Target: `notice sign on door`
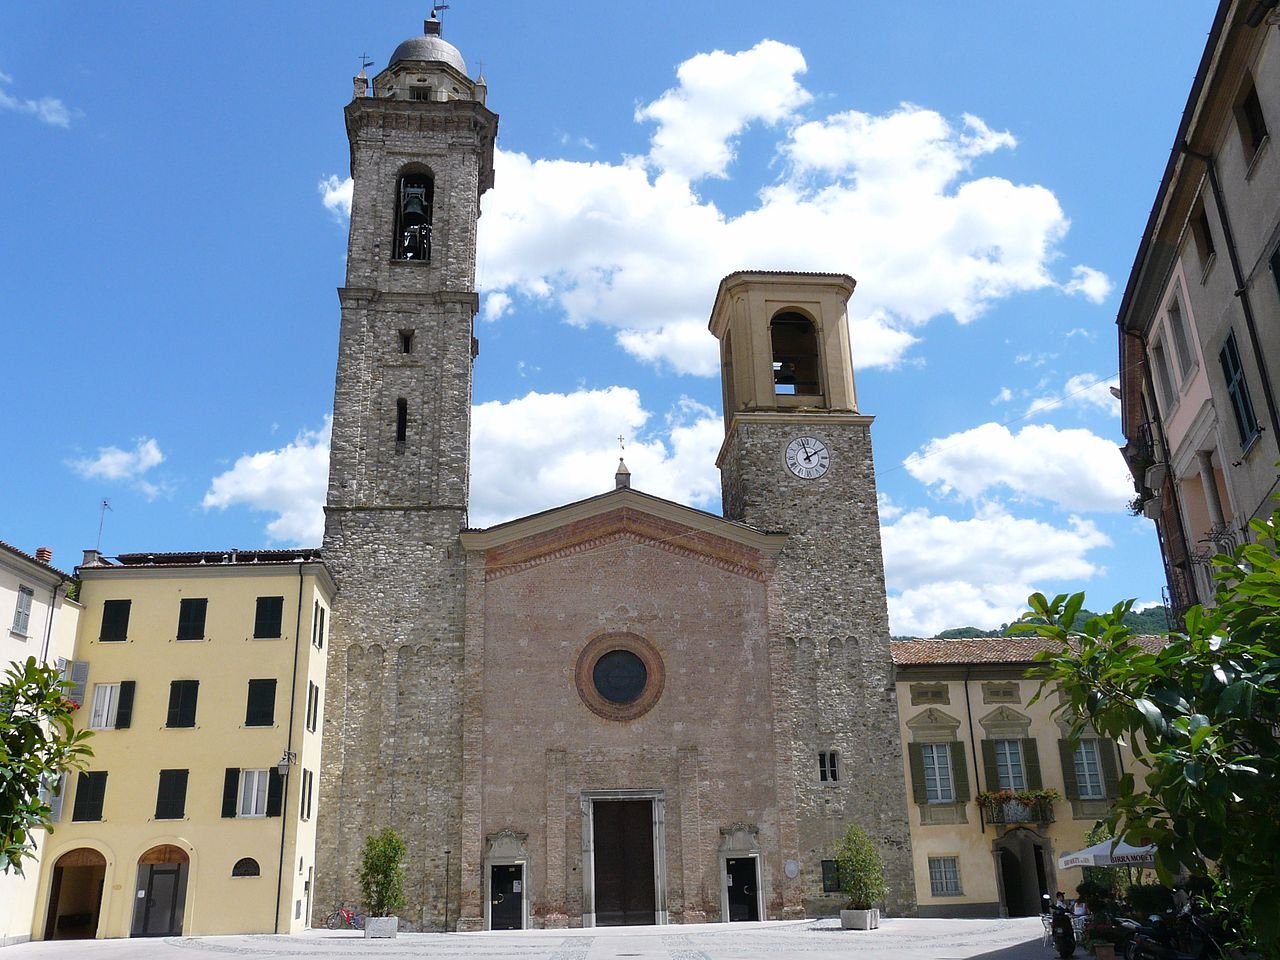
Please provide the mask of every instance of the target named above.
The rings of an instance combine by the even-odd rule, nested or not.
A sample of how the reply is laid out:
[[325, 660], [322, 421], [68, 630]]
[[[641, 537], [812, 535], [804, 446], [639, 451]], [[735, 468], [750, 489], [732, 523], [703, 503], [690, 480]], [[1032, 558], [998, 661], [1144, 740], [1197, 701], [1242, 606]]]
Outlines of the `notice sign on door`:
[[518, 880], [513, 881], [512, 892], [517, 894], [522, 892], [522, 881]]

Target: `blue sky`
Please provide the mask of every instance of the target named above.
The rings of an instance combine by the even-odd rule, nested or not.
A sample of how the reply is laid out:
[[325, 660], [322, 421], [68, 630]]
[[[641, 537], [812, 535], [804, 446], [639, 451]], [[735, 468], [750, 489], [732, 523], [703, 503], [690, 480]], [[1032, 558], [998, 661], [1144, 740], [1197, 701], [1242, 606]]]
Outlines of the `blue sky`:
[[[1163, 578], [1152, 523], [1128, 516], [1114, 384], [1117, 305], [1213, 14], [1213, 3], [915, 4], [524, 4], [454, 0], [443, 29], [475, 74], [482, 66], [499, 124], [497, 187], [486, 196], [480, 228], [481, 354], [476, 366], [471, 523], [487, 524], [610, 489], [621, 433], [635, 487], [718, 512], [719, 389], [706, 321], [720, 276], [736, 268], [834, 270], [858, 279], [850, 313], [860, 409], [877, 417], [874, 433], [893, 632], [925, 634], [959, 624], [997, 625], [1017, 615], [1028, 592], [1087, 589], [1091, 607], [1158, 598]], [[0, 293], [10, 437], [0, 476], [0, 538], [30, 552], [47, 544], [64, 570], [97, 543], [101, 500], [110, 500], [100, 547], [107, 553], [318, 544], [345, 244], [346, 139], [341, 115], [363, 52], [381, 69], [395, 44], [420, 31], [425, 7], [410, 3], [44, 4], [0, 11], [0, 138], [6, 143], [0, 240]]]

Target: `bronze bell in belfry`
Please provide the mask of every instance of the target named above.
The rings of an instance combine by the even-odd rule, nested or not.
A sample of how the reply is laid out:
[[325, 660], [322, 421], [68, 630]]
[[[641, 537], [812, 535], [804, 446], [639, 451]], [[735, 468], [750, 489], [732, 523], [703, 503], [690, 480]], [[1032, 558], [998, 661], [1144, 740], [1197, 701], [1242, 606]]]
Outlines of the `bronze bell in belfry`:
[[405, 185], [402, 198], [402, 225], [407, 226], [419, 225], [428, 222], [430, 218], [427, 204], [425, 187]]

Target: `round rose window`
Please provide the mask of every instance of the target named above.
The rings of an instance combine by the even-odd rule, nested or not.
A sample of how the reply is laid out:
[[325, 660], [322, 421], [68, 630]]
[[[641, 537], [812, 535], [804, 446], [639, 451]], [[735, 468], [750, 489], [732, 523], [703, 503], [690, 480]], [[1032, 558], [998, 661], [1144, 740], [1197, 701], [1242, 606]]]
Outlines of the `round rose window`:
[[583, 703], [596, 714], [607, 719], [624, 721], [637, 718], [653, 707], [661, 695], [665, 673], [661, 657], [655, 647], [642, 637], [629, 633], [605, 633], [593, 637], [579, 654], [576, 667], [576, 686]]

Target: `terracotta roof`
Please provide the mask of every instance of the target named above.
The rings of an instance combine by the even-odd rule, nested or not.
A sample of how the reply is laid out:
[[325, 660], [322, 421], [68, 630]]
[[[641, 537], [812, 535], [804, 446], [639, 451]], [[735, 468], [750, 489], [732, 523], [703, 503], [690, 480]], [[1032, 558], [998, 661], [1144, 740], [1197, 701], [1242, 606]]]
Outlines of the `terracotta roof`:
[[68, 580], [73, 579], [71, 575], [51, 565], [40, 560], [36, 557], [0, 539], [0, 547], [9, 552], [21, 558], [39, 566], [44, 567], [59, 575], [64, 579]]
[[[1036, 653], [1049, 649], [1057, 649], [1057, 644], [1039, 637], [997, 637], [991, 638], [947, 639], [924, 639], [893, 641], [890, 646], [894, 665], [905, 666], [944, 664], [1032, 663]], [[1158, 636], [1141, 636], [1133, 638], [1149, 652], [1156, 652], [1164, 646], [1165, 638]]]

